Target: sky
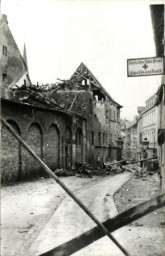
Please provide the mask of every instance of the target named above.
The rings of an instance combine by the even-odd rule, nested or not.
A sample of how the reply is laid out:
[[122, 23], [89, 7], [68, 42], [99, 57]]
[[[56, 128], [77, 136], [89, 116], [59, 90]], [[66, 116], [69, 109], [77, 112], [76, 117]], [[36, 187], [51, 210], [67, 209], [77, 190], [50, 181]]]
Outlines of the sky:
[[1, 13], [7, 15], [9, 27], [22, 54], [24, 42], [26, 43], [27, 57], [30, 76], [32, 83], [55, 83], [57, 78], [64, 79], [69, 79], [82, 61], [116, 101], [124, 107], [121, 110], [121, 118], [126, 118], [132, 120], [137, 113], [137, 106], [145, 106], [145, 101], [156, 92], [160, 84], [161, 76], [135, 77], [127, 77], [127, 59], [136, 58], [155, 57], [155, 48], [149, 5], [149, 1], [136, 1], [86, 0], [2, 0], [2, 4]]

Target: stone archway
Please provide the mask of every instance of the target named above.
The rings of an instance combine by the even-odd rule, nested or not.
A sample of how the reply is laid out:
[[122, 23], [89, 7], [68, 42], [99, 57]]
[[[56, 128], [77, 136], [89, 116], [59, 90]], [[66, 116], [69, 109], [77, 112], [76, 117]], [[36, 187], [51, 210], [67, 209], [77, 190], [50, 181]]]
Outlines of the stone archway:
[[[32, 123], [29, 128], [28, 131], [27, 139], [26, 141], [27, 143], [34, 152], [42, 159], [43, 157], [43, 135], [42, 130], [39, 124], [37, 123]], [[29, 153], [24, 151], [24, 172], [26, 172], [25, 175], [30, 176], [40, 176], [41, 174], [41, 170], [42, 170], [40, 165]]]
[[44, 142], [46, 146], [46, 148], [44, 156], [45, 161], [49, 167], [53, 170], [54, 170], [59, 167], [59, 163], [60, 149], [60, 144], [59, 146], [60, 140], [60, 133], [58, 127], [54, 124], [52, 124], [49, 129], [47, 135], [45, 137], [45, 141]]

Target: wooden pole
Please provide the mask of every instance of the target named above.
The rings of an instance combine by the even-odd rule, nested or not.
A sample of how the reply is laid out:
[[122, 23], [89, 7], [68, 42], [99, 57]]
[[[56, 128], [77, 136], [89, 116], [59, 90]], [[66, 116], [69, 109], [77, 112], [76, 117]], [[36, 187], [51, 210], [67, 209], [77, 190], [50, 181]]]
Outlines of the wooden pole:
[[10, 125], [7, 123], [3, 117], [1, 117], [2, 122], [8, 130], [21, 144], [29, 153], [41, 166], [54, 180], [58, 183], [73, 200], [78, 204], [80, 208], [82, 208], [85, 213], [97, 224], [98, 228], [114, 242], [120, 249], [124, 254], [125, 255], [129, 255], [128, 253], [118, 242], [110, 233], [105, 227], [88, 209], [70, 190], [67, 187], [51, 170], [35, 153], [35, 152], [31, 150], [31, 149], [22, 139], [19, 135], [17, 135]]
[[[112, 232], [122, 227], [131, 223], [131, 222], [136, 220], [144, 216], [161, 207], [165, 206], [165, 194], [162, 194], [162, 195], [133, 207], [106, 221], [102, 224], [111, 232]], [[88, 231], [57, 247], [51, 250], [40, 255], [38, 256], [67, 256], [72, 254], [96, 241], [101, 238], [105, 236], [103, 232], [97, 227], [94, 227]]]
[[[129, 163], [124, 164], [124, 165], [128, 165], [137, 163], [146, 161], [150, 160], [157, 159], [157, 157], [151, 157], [153, 158], [149, 158], [143, 159]], [[122, 160], [120, 161], [119, 161], [112, 163], [106, 165], [109, 166], [117, 164], [121, 164], [128, 161], [129, 160]]]

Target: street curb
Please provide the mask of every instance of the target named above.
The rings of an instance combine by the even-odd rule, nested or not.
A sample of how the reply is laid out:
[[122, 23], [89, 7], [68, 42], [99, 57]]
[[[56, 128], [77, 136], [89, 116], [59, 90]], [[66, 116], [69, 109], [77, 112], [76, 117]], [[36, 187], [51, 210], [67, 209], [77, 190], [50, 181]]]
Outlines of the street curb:
[[116, 194], [117, 193], [131, 180], [134, 176], [133, 172], [131, 176], [116, 192], [112, 195], [113, 199], [117, 212], [119, 212], [116, 206], [115, 199], [114, 198]]

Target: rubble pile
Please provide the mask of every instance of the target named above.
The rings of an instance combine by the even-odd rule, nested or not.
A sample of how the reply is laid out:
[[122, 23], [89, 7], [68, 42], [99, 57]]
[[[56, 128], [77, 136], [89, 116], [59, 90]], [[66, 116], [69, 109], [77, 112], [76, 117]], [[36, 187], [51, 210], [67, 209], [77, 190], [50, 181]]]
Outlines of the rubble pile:
[[69, 176], [73, 176], [76, 174], [72, 171], [68, 170], [62, 168], [60, 169], [56, 169], [54, 173], [58, 176], [68, 177]]
[[125, 171], [122, 164], [121, 163], [117, 163], [116, 161], [111, 162], [107, 161], [108, 162], [104, 162], [104, 166], [106, 170], [107, 173], [112, 174], [120, 173], [124, 171]]
[[84, 178], [92, 178], [92, 176], [100, 176], [113, 175], [127, 171], [133, 173], [136, 178], [141, 178], [145, 177], [149, 175], [153, 175], [153, 172], [151, 172], [147, 171], [147, 167], [141, 167], [140, 164], [135, 163], [137, 164], [130, 163], [127, 161], [122, 161], [118, 162], [114, 161], [113, 162], [105, 161], [102, 167], [98, 166], [94, 166], [94, 167], [89, 164], [77, 162], [75, 163], [75, 167], [70, 170], [62, 169], [57, 169], [55, 170], [55, 174], [58, 176], [76, 176]]
[[146, 167], [141, 167], [137, 164], [130, 164], [126, 166], [124, 166], [125, 171], [128, 171], [133, 173], [136, 178], [140, 178], [145, 177], [151, 173], [149, 172], [148, 172]]
[[92, 166], [89, 164], [85, 164], [87, 163], [83, 164], [79, 162], [76, 162], [75, 167], [75, 174], [76, 174], [80, 177], [87, 177], [92, 178], [92, 173], [93, 175], [92, 170]]

